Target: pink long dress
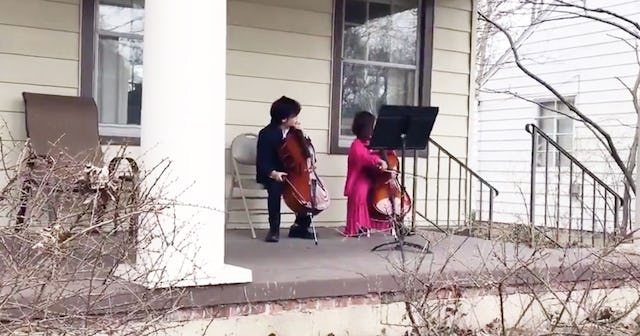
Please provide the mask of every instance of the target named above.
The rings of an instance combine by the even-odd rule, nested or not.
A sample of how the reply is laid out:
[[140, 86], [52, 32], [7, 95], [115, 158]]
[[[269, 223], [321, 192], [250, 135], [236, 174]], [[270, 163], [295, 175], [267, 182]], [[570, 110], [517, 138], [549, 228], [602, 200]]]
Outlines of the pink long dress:
[[367, 147], [368, 141], [365, 140], [355, 139], [351, 145], [348, 155], [348, 168], [344, 191], [344, 196], [347, 196], [347, 216], [346, 225], [344, 233], [347, 236], [357, 236], [363, 231], [372, 229], [381, 230], [388, 230], [390, 226], [389, 222], [382, 222], [371, 219], [369, 215], [368, 200], [368, 192], [372, 185], [372, 181], [368, 171], [376, 167], [379, 157], [371, 152]]

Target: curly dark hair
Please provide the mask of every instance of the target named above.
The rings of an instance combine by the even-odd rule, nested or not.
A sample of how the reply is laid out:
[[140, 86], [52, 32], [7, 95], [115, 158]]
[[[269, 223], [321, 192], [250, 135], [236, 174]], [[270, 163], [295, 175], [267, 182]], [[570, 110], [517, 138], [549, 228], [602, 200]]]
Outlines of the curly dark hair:
[[361, 111], [357, 112], [353, 120], [351, 129], [353, 134], [360, 140], [367, 140], [371, 138], [373, 132], [375, 120], [375, 116], [371, 113], [367, 111]]

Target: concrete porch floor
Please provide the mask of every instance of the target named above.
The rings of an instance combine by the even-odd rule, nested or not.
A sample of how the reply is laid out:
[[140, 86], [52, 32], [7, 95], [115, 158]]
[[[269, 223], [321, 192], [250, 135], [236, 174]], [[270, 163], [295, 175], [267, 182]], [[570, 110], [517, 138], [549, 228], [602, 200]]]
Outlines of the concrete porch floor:
[[[282, 229], [280, 243], [267, 243], [262, 240], [267, 231], [258, 230], [256, 239], [252, 239], [249, 230], [227, 230], [226, 235], [226, 263], [248, 268], [253, 271], [253, 282], [248, 284], [225, 285], [207, 289], [207, 296], [218, 304], [257, 302], [311, 298], [316, 297], [351, 296], [395, 292], [399, 290], [395, 265], [399, 265], [400, 252], [389, 247], [381, 251], [371, 252], [372, 248], [378, 244], [394, 240], [390, 234], [376, 233], [370, 237], [352, 238], [343, 237], [336, 229], [322, 228], [318, 230], [319, 240], [317, 247], [312, 240], [292, 239], [287, 237], [288, 229]], [[425, 244], [423, 237], [431, 240], [430, 249], [421, 266], [420, 274], [435, 274], [434, 280], [443, 281], [455, 280], [456, 284], [472, 286], [481, 269], [498, 270], [497, 259], [491, 256], [497, 245], [495, 241], [443, 234], [430, 231], [419, 231], [415, 236], [407, 237], [407, 241]], [[509, 258], [530, 253], [532, 249], [507, 243], [504, 250]], [[410, 261], [421, 255], [415, 248], [405, 248], [405, 257]], [[446, 269], [440, 273], [440, 268], [446, 263]]]
[[[179, 307], [197, 309], [296, 300], [384, 295], [385, 300], [398, 300], [394, 295], [402, 290], [394, 264], [398, 264], [400, 252], [395, 250], [370, 251], [375, 245], [392, 240], [390, 235], [375, 233], [371, 237], [345, 238], [336, 229], [319, 229], [319, 245], [315, 246], [313, 240], [288, 239], [286, 230], [282, 230], [280, 243], [266, 243], [261, 239], [265, 234], [264, 229], [258, 232], [259, 239], [252, 239], [249, 230], [227, 230], [226, 235], [226, 263], [248, 268], [253, 271], [253, 283], [183, 288], [177, 291], [154, 290], [162, 299], [149, 304], [157, 309], [165, 309], [166, 300], [176, 298]], [[423, 236], [431, 241], [430, 253], [426, 255], [419, 271], [420, 278], [435, 288], [452, 287], [491, 290], [495, 280], [504, 277], [506, 269], [501, 260], [513, 265], [519, 256], [525, 259], [535, 251], [525, 246], [454, 235], [446, 235], [432, 231], [418, 231], [417, 235], [406, 238], [409, 242], [424, 243]], [[615, 285], [632, 275], [638, 276], [639, 258], [611, 254], [605, 264], [592, 268], [601, 259], [590, 249], [570, 249], [548, 249], [536, 251], [536, 262], [528, 265], [528, 270], [509, 275], [503, 284], [509, 287], [520, 287], [524, 278], [531, 277], [528, 271], [536, 273], [536, 280], [560, 285], [595, 279]], [[105, 294], [109, 299], [96, 305], [96, 310], [114, 311], [113, 305], [129, 302], [148, 291], [142, 286], [114, 280]], [[55, 301], [57, 308], [76, 307], [85, 299], [82, 294], [61, 297], [59, 302]], [[7, 253], [20, 253], [20, 248], [31, 249], [18, 241], [4, 243]], [[405, 255], [410, 262], [423, 254], [407, 247]], [[113, 264], [112, 258], [105, 257], [105, 277]], [[80, 280], [67, 285], [86, 289], [86, 281]]]
[[[226, 245], [226, 263], [253, 269], [254, 283], [274, 283], [312, 281], [334, 281], [338, 279], [347, 282], [388, 275], [391, 269], [390, 259], [401, 256], [399, 251], [390, 251], [391, 247], [387, 247], [375, 252], [369, 251], [375, 246], [381, 243], [394, 241], [390, 234], [374, 233], [369, 237], [352, 238], [342, 236], [336, 229], [320, 228], [318, 232], [318, 246], [314, 244], [313, 240], [306, 240], [287, 237], [288, 229], [282, 229], [279, 243], [267, 243], [262, 240], [266, 234], [266, 230], [257, 230], [257, 239], [252, 239], [248, 230], [227, 230]], [[425, 245], [426, 241], [420, 237], [412, 236], [405, 240]], [[415, 257], [420, 251], [406, 246], [406, 255]], [[442, 247], [439, 243], [435, 248], [439, 255]], [[438, 233], [439, 238], [444, 237]], [[431, 253], [428, 258], [432, 258]]]

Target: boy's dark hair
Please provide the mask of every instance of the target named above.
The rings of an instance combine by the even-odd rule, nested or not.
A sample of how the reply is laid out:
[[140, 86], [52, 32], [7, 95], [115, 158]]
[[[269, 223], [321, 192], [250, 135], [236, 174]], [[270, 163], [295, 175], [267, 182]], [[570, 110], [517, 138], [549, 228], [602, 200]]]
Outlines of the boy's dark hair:
[[271, 121], [272, 124], [280, 124], [283, 119], [287, 119], [296, 116], [300, 113], [301, 107], [299, 103], [296, 100], [283, 96], [278, 99], [272, 103], [270, 111]]
[[360, 140], [367, 140], [371, 138], [373, 132], [375, 120], [375, 116], [367, 111], [361, 111], [357, 112], [353, 120], [351, 129], [353, 134]]

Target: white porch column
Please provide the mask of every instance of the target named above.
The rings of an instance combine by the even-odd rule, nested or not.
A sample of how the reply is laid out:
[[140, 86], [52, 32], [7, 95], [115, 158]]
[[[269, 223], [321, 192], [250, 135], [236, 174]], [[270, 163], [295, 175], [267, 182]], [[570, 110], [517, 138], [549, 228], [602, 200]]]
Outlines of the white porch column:
[[[164, 195], [177, 196], [176, 202], [186, 205], [172, 207], [159, 218], [163, 233], [176, 232], [174, 245], [155, 239], [150, 246], [139, 251], [139, 263], [152, 266], [160, 271], [148, 276], [150, 282], [160, 281], [168, 286], [210, 285], [214, 284], [252, 282], [251, 270], [224, 264], [225, 157], [226, 39], [226, 1], [198, 0], [149, 0], [145, 4], [144, 79], [141, 128], [141, 144], [143, 168], [150, 169], [163, 159], [171, 160], [168, 174], [163, 181], [172, 183], [163, 189]], [[199, 208], [188, 205], [198, 205], [206, 208]]]

